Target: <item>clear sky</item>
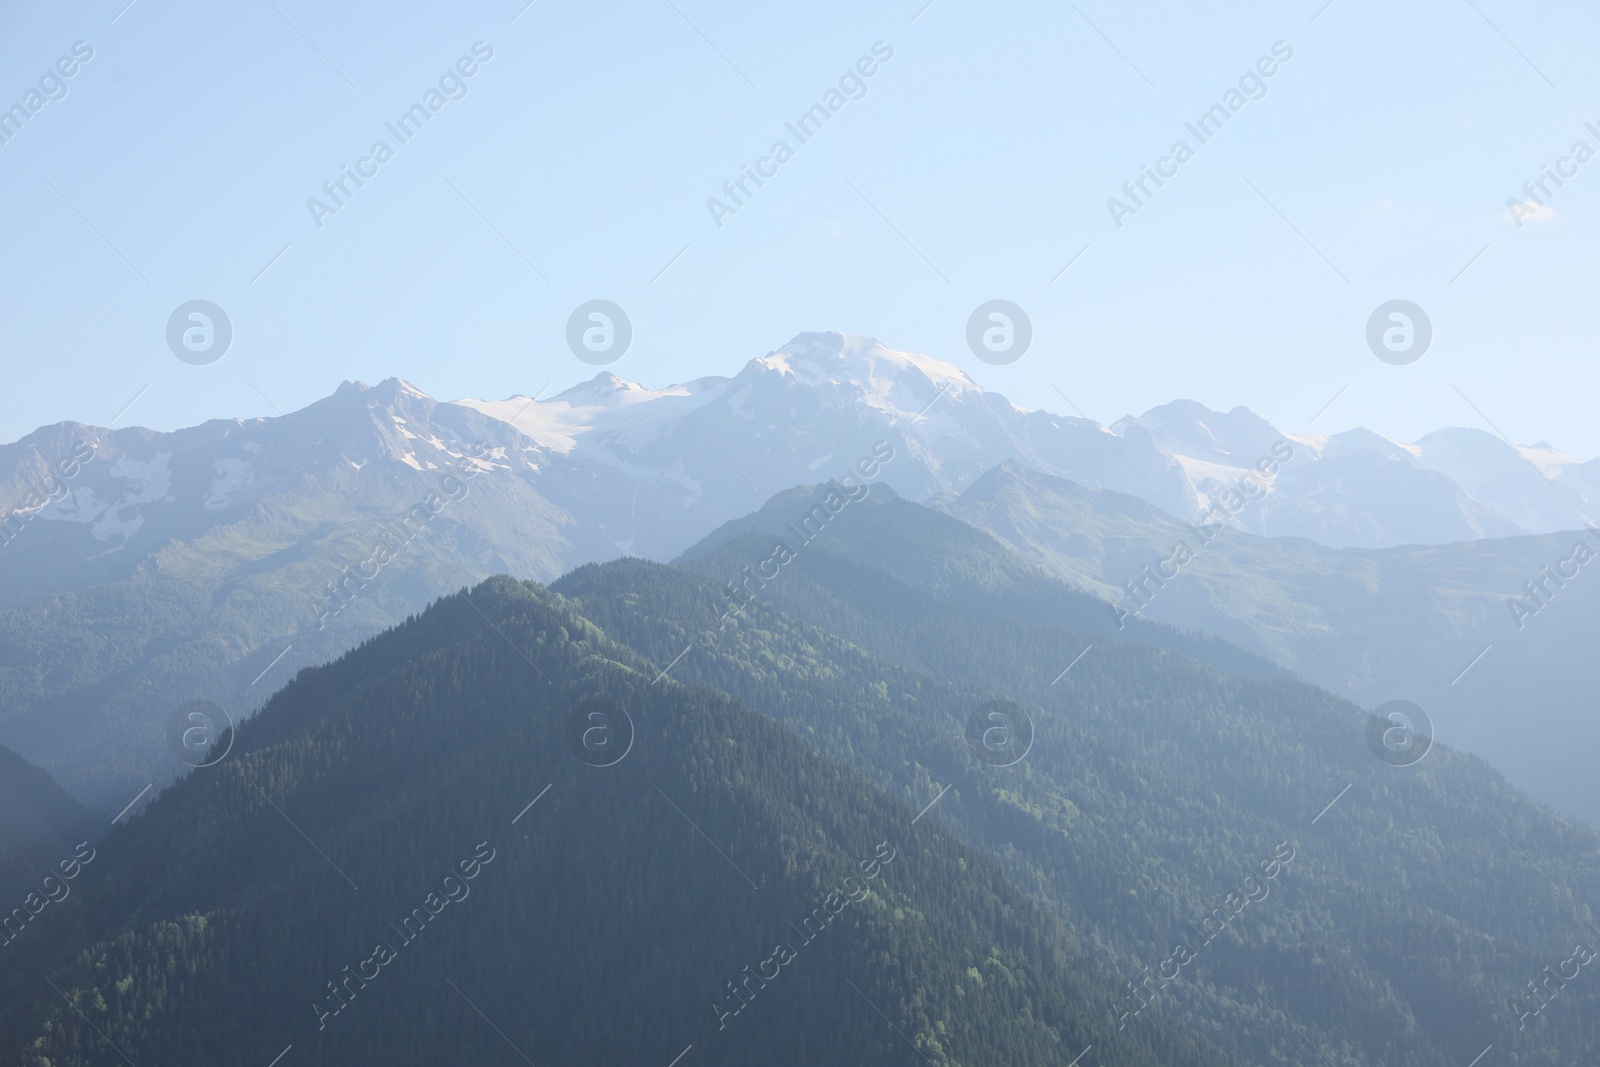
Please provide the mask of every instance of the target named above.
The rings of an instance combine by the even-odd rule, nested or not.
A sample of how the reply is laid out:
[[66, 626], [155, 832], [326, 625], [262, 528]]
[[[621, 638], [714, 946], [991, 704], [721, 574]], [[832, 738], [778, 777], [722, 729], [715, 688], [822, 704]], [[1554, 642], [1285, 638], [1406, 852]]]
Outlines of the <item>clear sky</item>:
[[[733, 371], [803, 330], [839, 329], [949, 360], [1019, 404], [1110, 420], [1182, 396], [1225, 410], [1242, 403], [1289, 431], [1366, 427], [1406, 440], [1443, 425], [1496, 426], [1520, 444], [1544, 439], [1586, 458], [1600, 453], [1594, 325], [1600, 163], [1569, 158], [1576, 140], [1600, 152], [1594, 4], [1456, 0], [1195, 4], [892, 2], [737, 4], [706, 0], [360, 3], [77, 0], [0, 6], [0, 106], [43, 102], [0, 148], [3, 201], [0, 440], [64, 418], [104, 425], [148, 385], [119, 423], [165, 428], [302, 406], [349, 380], [402, 376], [439, 398], [556, 391], [596, 373], [567, 350], [566, 319], [585, 300], [612, 299], [630, 314], [635, 338], [614, 372], [653, 384]], [[1032, 348], [1009, 367], [981, 363], [966, 347], [967, 316], [994, 297], [1015, 301], [1033, 320]], [[1415, 301], [1434, 326], [1427, 355], [1406, 367], [1378, 361], [1364, 339], [1369, 314], [1391, 298]], [[222, 306], [235, 333], [224, 359], [201, 367], [178, 360], [165, 341], [169, 315], [193, 298]], [[892, 51], [805, 144], [785, 129], [881, 43]], [[715, 220], [706, 202], [783, 139], [794, 152], [735, 212]], [[1193, 153], [1118, 226], [1106, 203], [1182, 139]], [[1203, 144], [1186, 126], [1238, 84], [1275, 45], [1293, 53], [1235, 98], [1247, 101]], [[405, 144], [385, 129], [464, 58], [473, 75], [446, 77], [443, 105]], [[1506, 206], [1546, 164], [1569, 173], [1519, 229]], [[375, 172], [333, 213], [314, 219], [306, 200], [355, 166]], [[393, 154], [380, 165], [369, 154], [380, 138]]]

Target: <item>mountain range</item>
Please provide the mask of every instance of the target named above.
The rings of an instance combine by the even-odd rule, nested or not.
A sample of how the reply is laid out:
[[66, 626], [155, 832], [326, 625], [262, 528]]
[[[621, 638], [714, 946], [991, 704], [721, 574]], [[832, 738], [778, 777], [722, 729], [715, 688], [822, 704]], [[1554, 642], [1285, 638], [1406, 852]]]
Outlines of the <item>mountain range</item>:
[[[1324, 437], [1280, 432], [1243, 408], [1224, 414], [1180, 401], [1106, 427], [1081, 417], [1021, 410], [947, 363], [841, 334], [805, 334], [733, 375], [650, 389], [605, 373], [549, 399], [439, 402], [402, 381], [342, 385], [331, 396], [285, 416], [215, 421], [171, 433], [57, 424], [0, 449], [4, 541], [0, 551], [0, 741], [50, 772], [74, 795], [107, 814], [186, 768], [166, 743], [168, 719], [188, 700], [212, 700], [239, 722], [299, 668], [324, 662], [450, 591], [502, 572], [547, 582], [579, 565], [631, 554], [665, 561], [796, 486], [846, 477], [868, 462], [883, 487], [956, 516], [1009, 544], [1037, 567], [1124, 610], [1125, 586], [1167, 556], [1188, 526], [1227, 528], [1140, 616], [1224, 639], [1371, 706], [1404, 693], [1438, 710], [1446, 737], [1493, 758], [1523, 786], [1565, 810], [1600, 820], [1576, 748], [1558, 773], [1540, 773], [1546, 742], [1517, 727], [1504, 702], [1530, 696], [1553, 733], [1586, 739], [1594, 731], [1579, 699], [1592, 683], [1570, 627], [1588, 595], [1579, 579], [1489, 652], [1460, 685], [1450, 680], [1499, 636], [1525, 583], [1571, 553], [1572, 536], [1596, 491], [1597, 461], [1581, 463], [1543, 444], [1517, 449], [1480, 430], [1445, 429], [1407, 446], [1361, 430]], [[1381, 626], [1416, 640], [1364, 641]]]
[[[548, 400], [438, 402], [403, 382], [353, 385], [288, 416], [214, 422], [171, 434], [57, 425], [0, 451], [12, 485], [0, 586], [0, 887], [16, 905], [0, 921], [0, 1058], [34, 1067], [132, 1062], [532, 1062], [1300, 1065], [1456, 1067], [1492, 1051], [1514, 1067], [1577, 1063], [1600, 1044], [1600, 994], [1569, 975], [1599, 932], [1600, 838], [1585, 754], [1594, 750], [1585, 620], [1594, 609], [1581, 519], [1563, 532], [1547, 496], [1586, 506], [1584, 464], [1447, 430], [1414, 445], [1280, 433], [1241, 409], [1224, 416], [1181, 402], [1111, 426], [1016, 408], [946, 364], [839, 335], [805, 335], [733, 376], [654, 390], [604, 375]], [[1396, 758], [1372, 706], [1412, 699], [1436, 718], [1420, 760]], [[1469, 532], [1432, 543], [1382, 543], [1422, 527]]]
[[[1017, 567], [1015, 553], [954, 520], [883, 493], [844, 511], [729, 620], [726, 585], [771, 550], [769, 534], [726, 529], [673, 567], [634, 558], [579, 567], [549, 588], [497, 578], [451, 595], [331, 663], [300, 672], [206, 762], [98, 841], [71, 897], [44, 909], [5, 950], [14, 965], [0, 971], [0, 1050], [30, 1067], [131, 1062], [427, 1063], [458, 1058], [584, 1063], [980, 1063], [1147, 1065], [1462, 1064], [1492, 1045], [1513, 1064], [1575, 1063], [1594, 1044], [1599, 992], [1574, 981], [1540, 997], [1535, 983], [1590, 939], [1600, 838], [1528, 801], [1483, 762], [1440, 746], [1425, 763], [1404, 768], [1373, 758], [1359, 709], [1259, 662], [1235, 676], [1173, 648], [1112, 632], [1095, 598]], [[1024, 750], [973, 733], [997, 714], [1026, 729]]]

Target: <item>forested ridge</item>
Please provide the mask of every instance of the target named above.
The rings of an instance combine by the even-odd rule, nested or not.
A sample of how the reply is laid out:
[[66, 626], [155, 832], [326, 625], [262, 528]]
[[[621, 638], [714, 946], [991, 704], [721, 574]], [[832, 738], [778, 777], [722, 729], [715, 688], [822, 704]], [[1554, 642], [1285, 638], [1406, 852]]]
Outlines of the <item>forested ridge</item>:
[[[104, 826], [44, 772], [5, 747], [0, 747], [0, 900], [4, 909], [26, 904], [27, 893], [61, 892], [43, 884], [46, 876], [60, 876], [59, 865], [73, 858], [77, 844], [98, 835]], [[12, 929], [0, 926], [0, 941], [16, 935]]]
[[[849, 512], [743, 595], [726, 584], [773, 551], [771, 532], [731, 530], [672, 566], [631, 559], [577, 569], [547, 589], [500, 578], [450, 597], [326, 666], [304, 670], [238, 731], [230, 757], [167, 788], [146, 811], [100, 840], [72, 895], [0, 952], [0, 1055], [32, 1067], [135, 1061], [263, 1065], [292, 1044], [295, 1063], [426, 1063], [528, 1058], [537, 1063], [714, 1063], [1066, 1063], [1103, 1064], [1462, 1067], [1484, 1052], [1513, 1067], [1567, 1067], [1599, 1048], [1600, 995], [1574, 946], [1594, 944], [1600, 839], [1523, 797], [1484, 763], [1439, 745], [1415, 767], [1387, 766], [1369, 751], [1359, 708], [1217, 644], [1156, 627], [1117, 630], [1109, 614], [954, 521], [888, 497]], [[997, 767], [970, 743], [972, 714], [1001, 700], [1028, 714], [1036, 727], [1025, 759]], [[591, 707], [626, 710], [634, 728], [620, 762], [592, 767], [573, 749]]]
[[[578, 570], [555, 584], [605, 628], [665, 664], [690, 645], [672, 675], [735, 694], [905, 795], [929, 799], [951, 786], [932, 814], [990, 855], [1131, 982], [1158, 968], [1279, 841], [1293, 842], [1299, 857], [1260, 904], [1252, 904], [1127, 1026], [1173, 1017], [1247, 1061], [1288, 1064], [1307, 1062], [1438, 1065], [1469, 1062], [1490, 1044], [1509, 1064], [1569, 1064], [1599, 1045], [1600, 990], [1578, 977], [1536, 997], [1528, 988], [1600, 936], [1593, 922], [1600, 849], [1595, 833], [1527, 800], [1481, 761], [1439, 746], [1417, 767], [1388, 767], [1367, 749], [1364, 712], [1316, 688], [1277, 678], [1234, 678], [1168, 649], [1048, 622], [1052, 613], [1037, 603], [1008, 615], [1005, 598], [985, 596], [986, 566], [934, 538], [914, 507], [899, 504], [861, 512], [800, 552], [727, 624], [720, 623], [730, 595], [724, 581], [771, 552], [771, 534], [748, 533], [691, 557], [685, 565], [714, 578], [635, 560]], [[979, 761], [964, 743], [964, 723], [976, 707], [999, 696], [1032, 710], [1038, 738], [1024, 762], [1000, 769]], [[901, 583], [877, 561], [954, 596]]]
[[[137, 819], [105, 836], [78, 892], [0, 976], [0, 1037], [7, 1061], [42, 1067], [116, 1062], [265, 1065], [289, 1045], [296, 1064], [503, 1062], [520, 1053], [537, 1063], [667, 1063], [691, 1044], [697, 1064], [1068, 1063], [1093, 1042], [1100, 1064], [1224, 1064], [1207, 1040], [1160, 1022], [1106, 1041], [1099, 1022], [1116, 998], [1116, 976], [976, 850], [767, 717], [724, 695], [672, 681], [542, 588], [498, 579], [449, 598], [325, 667], [304, 670], [238, 732], [230, 757], [171, 786]], [[627, 711], [637, 731], [627, 756], [612, 766], [588, 766], [567, 745], [569, 713], [595, 699]], [[774, 977], [768, 963], [781, 941], [793, 952]], [[770, 984], [744, 985], [752, 970], [771, 976]], [[832, 895], [855, 881], [847, 907]]]

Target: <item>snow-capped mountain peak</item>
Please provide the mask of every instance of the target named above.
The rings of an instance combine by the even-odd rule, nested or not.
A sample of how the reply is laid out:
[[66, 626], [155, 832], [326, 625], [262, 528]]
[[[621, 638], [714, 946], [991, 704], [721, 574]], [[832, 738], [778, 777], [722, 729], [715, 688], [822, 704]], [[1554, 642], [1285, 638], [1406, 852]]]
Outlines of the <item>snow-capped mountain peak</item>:
[[872, 337], [831, 332], [807, 332], [799, 335], [782, 347], [755, 361], [765, 368], [792, 375], [801, 384], [814, 386], [832, 383], [857, 385], [874, 394], [881, 394], [887, 385], [900, 382], [909, 374], [914, 374], [935, 386], [982, 391], [965, 373], [953, 365], [927, 356], [891, 349]]

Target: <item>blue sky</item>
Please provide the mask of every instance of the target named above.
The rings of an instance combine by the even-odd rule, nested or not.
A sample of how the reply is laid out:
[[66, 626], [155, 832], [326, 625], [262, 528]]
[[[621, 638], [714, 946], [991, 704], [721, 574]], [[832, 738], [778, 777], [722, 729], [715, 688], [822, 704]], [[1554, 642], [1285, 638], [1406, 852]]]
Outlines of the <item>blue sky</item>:
[[[19, 101], [80, 40], [95, 53], [0, 151], [4, 203], [1, 440], [65, 418], [104, 425], [148, 385], [119, 423], [166, 428], [305, 405], [349, 379], [407, 378], [438, 398], [556, 391], [596, 373], [566, 350], [565, 321], [577, 304], [603, 297], [628, 310], [635, 340], [613, 372], [653, 384], [733, 371], [803, 330], [840, 329], [946, 359], [1020, 404], [1111, 420], [1181, 396], [1224, 409], [1243, 404], [1288, 430], [1366, 427], [1406, 439], [1443, 425], [1496, 426], [1520, 444], [1544, 439], [1586, 458], [1600, 453], [1592, 320], [1600, 158], [1578, 169], [1519, 230], [1505, 205], [1581, 139], [1600, 151], [1592, 55], [1600, 12], [1573, 2], [1519, 8], [1502, 0], [1185, 5], [931, 3], [744, 5], [689, 1], [317, 5], [298, 0], [246, 0], [224, 7], [172, 0], [101, 1], [0, 9], [0, 105]], [[1014, 300], [1033, 320], [1032, 349], [1009, 367], [980, 363], [965, 346], [966, 317], [980, 302]], [[1370, 312], [1395, 297], [1416, 301], [1433, 320], [1433, 347], [1409, 367], [1379, 362], [1363, 339]], [[197, 297], [225, 308], [235, 335], [225, 359], [206, 367], [178, 361], [164, 341], [172, 309]], [[894, 53], [815, 138], [800, 146], [784, 130], [880, 40]], [[481, 40], [494, 54], [408, 144], [384, 129]], [[1184, 129], [1282, 40], [1294, 53], [1203, 146]], [[784, 137], [795, 155], [719, 229], [705, 202]], [[382, 137], [395, 153], [319, 230], [306, 203]], [[1182, 138], [1195, 154], [1119, 229], [1106, 202]]]

